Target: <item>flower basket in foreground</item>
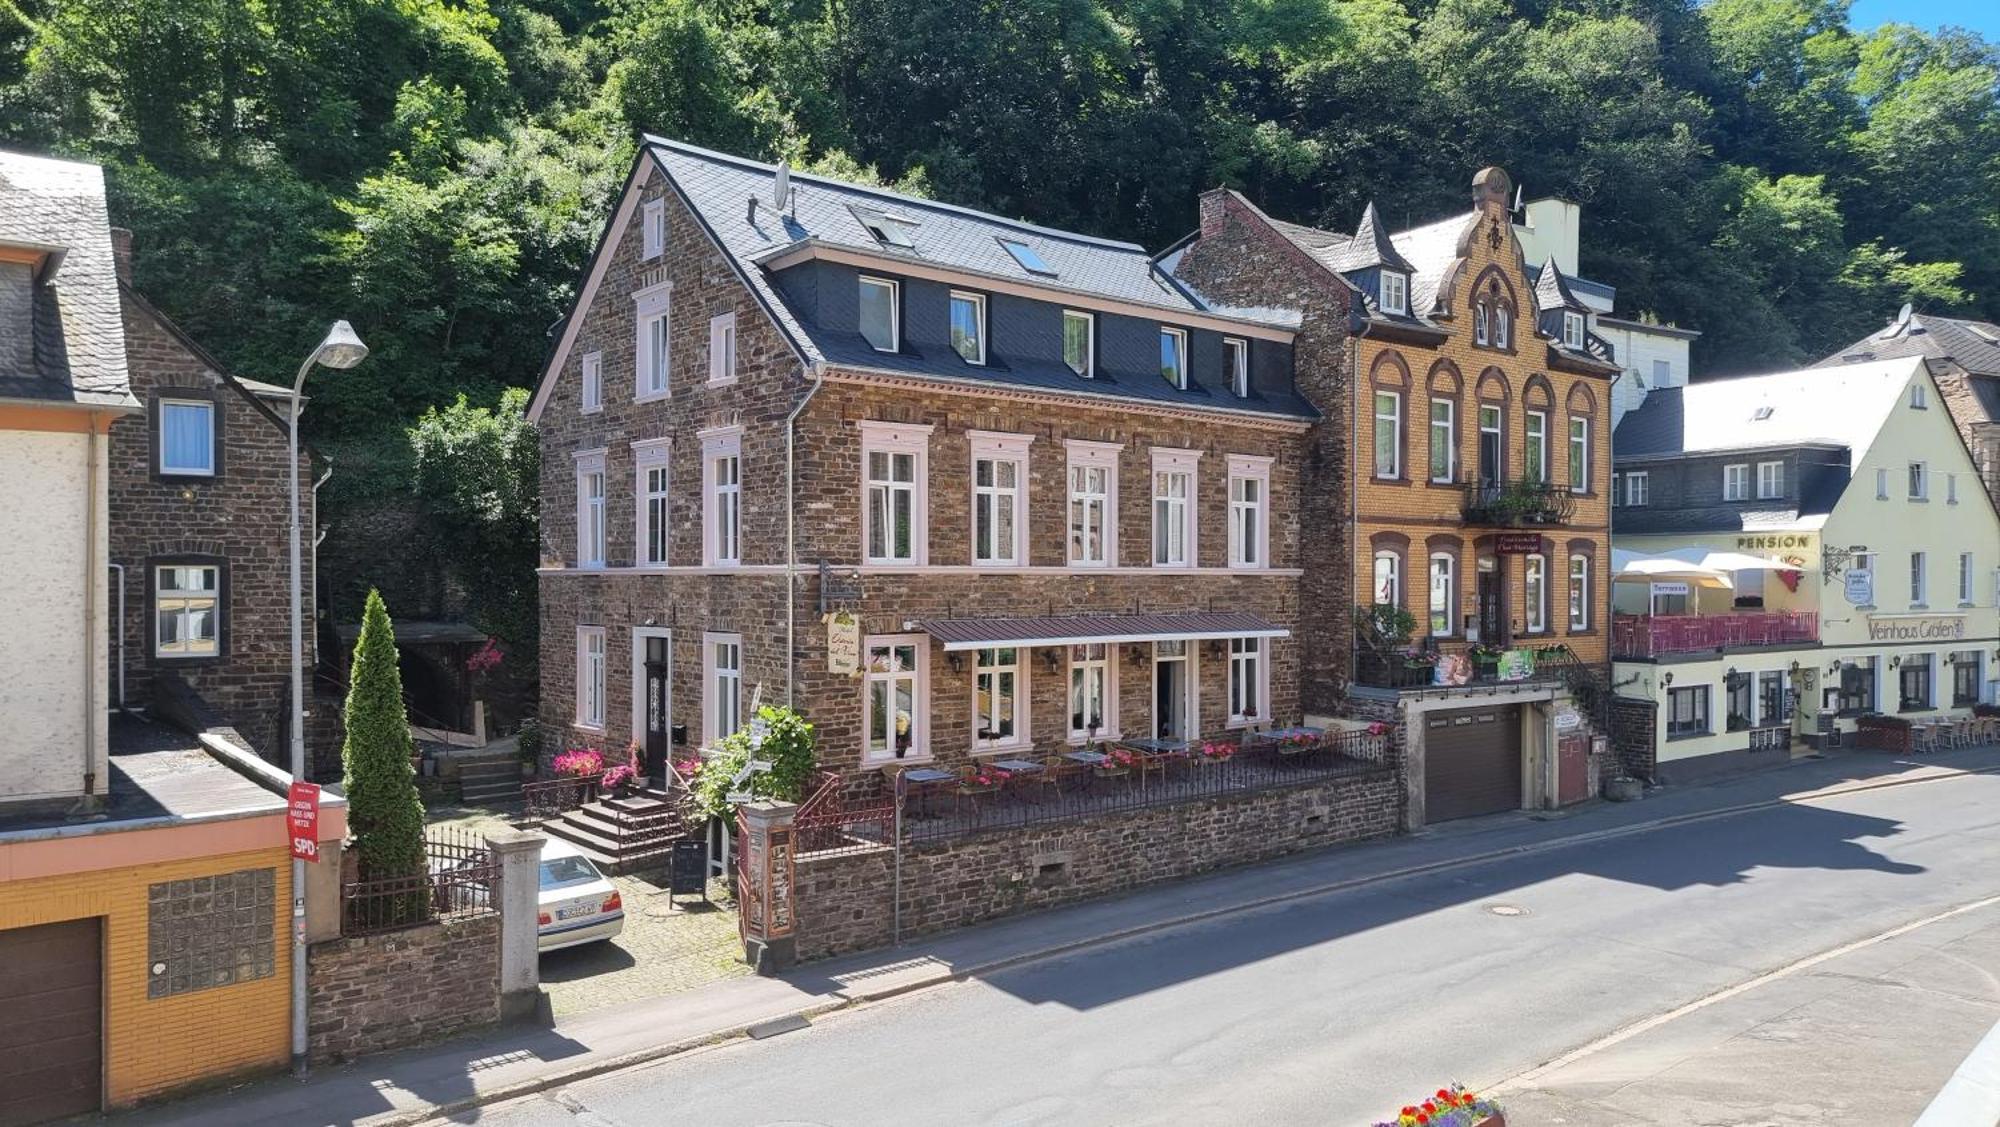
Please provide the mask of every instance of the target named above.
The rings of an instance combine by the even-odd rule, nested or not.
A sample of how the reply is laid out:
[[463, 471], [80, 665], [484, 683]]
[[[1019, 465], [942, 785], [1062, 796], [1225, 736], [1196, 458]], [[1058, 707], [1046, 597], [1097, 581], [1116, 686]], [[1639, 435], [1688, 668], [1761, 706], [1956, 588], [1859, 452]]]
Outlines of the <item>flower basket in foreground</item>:
[[1394, 1117], [1378, 1123], [1375, 1127], [1505, 1127], [1505, 1118], [1500, 1108], [1493, 1101], [1479, 1097], [1456, 1083], [1438, 1090], [1431, 1096], [1415, 1104], [1404, 1106]]

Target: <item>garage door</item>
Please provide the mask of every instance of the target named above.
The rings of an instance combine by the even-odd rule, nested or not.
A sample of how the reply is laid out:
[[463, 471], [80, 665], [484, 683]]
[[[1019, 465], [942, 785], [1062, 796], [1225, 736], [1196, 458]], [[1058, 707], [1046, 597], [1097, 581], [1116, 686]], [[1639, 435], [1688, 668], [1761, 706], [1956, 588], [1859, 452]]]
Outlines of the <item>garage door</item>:
[[0, 1127], [12, 1127], [99, 1110], [101, 1086], [101, 945], [99, 920], [93, 919], [0, 931], [0, 1045]]
[[1427, 713], [1425, 717], [1425, 821], [1433, 822], [1516, 809], [1521, 807], [1521, 719], [1518, 705]]

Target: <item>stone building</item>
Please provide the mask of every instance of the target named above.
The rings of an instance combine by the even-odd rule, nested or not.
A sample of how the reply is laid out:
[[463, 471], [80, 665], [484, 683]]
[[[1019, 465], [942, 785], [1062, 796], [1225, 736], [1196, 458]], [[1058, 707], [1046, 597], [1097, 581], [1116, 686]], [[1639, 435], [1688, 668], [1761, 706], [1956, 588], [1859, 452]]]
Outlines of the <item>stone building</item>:
[[1218, 304], [1182, 285], [1138, 248], [646, 138], [530, 407], [543, 440], [542, 716], [572, 744], [642, 746], [649, 773], [746, 725], [755, 703], [796, 705], [817, 726], [825, 765], [851, 773], [1056, 751], [1115, 736], [1217, 737], [1301, 715], [1301, 681], [1339, 680], [1303, 652], [1300, 587], [1309, 561], [1339, 549], [1323, 519], [1304, 520], [1316, 437], [1312, 390], [1293, 377], [1301, 313], [1288, 301]]
[[[1405, 729], [1411, 826], [1455, 816], [1576, 800], [1594, 788], [1589, 735], [1604, 730], [1612, 381], [1621, 369], [1553, 257], [1531, 272], [1520, 250], [1506, 173], [1490, 168], [1477, 175], [1468, 212], [1392, 236], [1370, 204], [1352, 235], [1282, 223], [1227, 189], [1204, 196], [1201, 231], [1162, 259], [1172, 274], [1209, 299], [1251, 305], [1276, 302], [1303, 309], [1298, 381], [1335, 422], [1310, 437], [1319, 458], [1344, 468], [1323, 472], [1326, 494], [1307, 497], [1309, 533], [1328, 538], [1307, 564], [1308, 606], [1326, 622], [1308, 633], [1307, 648], [1352, 649], [1345, 691], [1309, 696], [1307, 710], [1397, 723]], [[1334, 604], [1364, 618], [1350, 630], [1333, 625]]]
[[[131, 233], [114, 229], [119, 302], [132, 390], [144, 412], [118, 421], [109, 435], [110, 554], [117, 626], [110, 637], [113, 704], [143, 710], [169, 698], [159, 691], [167, 679], [183, 685], [268, 760], [284, 761], [289, 710], [290, 653], [287, 473], [289, 389], [233, 375], [131, 285]], [[308, 608], [312, 606], [314, 517], [309, 456], [301, 452], [302, 582]], [[314, 631], [309, 618], [304, 631], [306, 668], [314, 669]], [[338, 747], [311, 747], [315, 756], [337, 755]], [[316, 777], [338, 769], [336, 757]]]

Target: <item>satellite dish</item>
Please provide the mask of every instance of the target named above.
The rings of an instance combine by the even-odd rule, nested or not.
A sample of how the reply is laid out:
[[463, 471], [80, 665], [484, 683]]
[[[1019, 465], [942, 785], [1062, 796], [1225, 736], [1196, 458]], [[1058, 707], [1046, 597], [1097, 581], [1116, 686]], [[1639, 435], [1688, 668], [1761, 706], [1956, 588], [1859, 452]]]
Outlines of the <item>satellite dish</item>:
[[1896, 320], [1899, 325], [1905, 325], [1909, 323], [1913, 314], [1913, 303], [1905, 302], [1898, 312]]
[[773, 189], [773, 202], [775, 207], [782, 212], [785, 208], [790, 189], [790, 172], [788, 163], [781, 163], [777, 166]]
[[1524, 189], [1522, 185], [1516, 184], [1516, 194], [1512, 210], [1518, 214], [1523, 208], [1523, 195]]

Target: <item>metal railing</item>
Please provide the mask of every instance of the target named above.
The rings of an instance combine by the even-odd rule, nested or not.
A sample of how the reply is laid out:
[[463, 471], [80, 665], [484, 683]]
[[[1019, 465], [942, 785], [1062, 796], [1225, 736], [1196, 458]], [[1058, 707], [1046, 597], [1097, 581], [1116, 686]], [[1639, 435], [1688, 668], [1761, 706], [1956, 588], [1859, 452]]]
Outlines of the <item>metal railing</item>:
[[352, 937], [380, 934], [447, 920], [474, 918], [497, 913], [500, 864], [484, 841], [464, 831], [446, 827], [426, 831], [423, 871], [342, 883], [342, 936]]
[[595, 800], [599, 789], [599, 778], [595, 776], [570, 776], [524, 783], [521, 788], [524, 815], [531, 819], [544, 819], [557, 817], [570, 810], [574, 810]]
[[1733, 647], [1816, 643], [1819, 639], [1819, 621], [1815, 611], [1778, 611], [1730, 613], [1706, 615], [1642, 615], [1618, 614], [1613, 616], [1612, 653], [1615, 658], [1649, 658], [1666, 655], [1718, 651]]
[[1496, 480], [1473, 479], [1460, 483], [1464, 493], [1462, 516], [1466, 523], [1490, 527], [1535, 527], [1561, 525], [1570, 521], [1575, 512], [1577, 495], [1568, 485], [1532, 479]]

